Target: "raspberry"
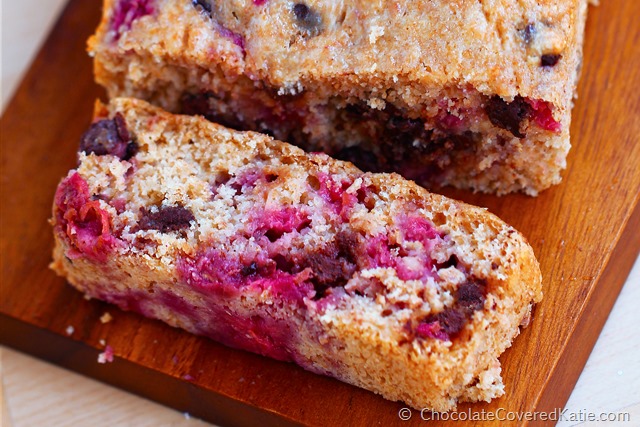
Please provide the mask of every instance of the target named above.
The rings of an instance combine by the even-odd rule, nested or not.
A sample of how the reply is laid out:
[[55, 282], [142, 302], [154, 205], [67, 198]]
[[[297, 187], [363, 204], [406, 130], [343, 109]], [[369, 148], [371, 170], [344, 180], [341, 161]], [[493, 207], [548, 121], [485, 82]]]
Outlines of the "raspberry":
[[144, 16], [154, 13], [153, 0], [120, 0], [115, 8], [111, 23], [111, 27], [116, 33], [115, 37], [117, 41], [124, 31], [128, 31], [131, 27], [134, 21]]

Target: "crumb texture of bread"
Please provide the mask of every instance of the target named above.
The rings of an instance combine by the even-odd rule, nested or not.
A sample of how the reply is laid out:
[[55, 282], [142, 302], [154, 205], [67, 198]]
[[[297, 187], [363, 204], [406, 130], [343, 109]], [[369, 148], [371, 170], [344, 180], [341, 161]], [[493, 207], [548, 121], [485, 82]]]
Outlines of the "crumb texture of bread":
[[487, 401], [504, 394], [498, 358], [520, 332], [520, 325], [527, 322], [532, 305], [541, 300], [541, 275], [533, 251], [521, 234], [485, 210], [430, 193], [398, 175], [366, 173], [346, 162], [334, 160], [323, 154], [307, 154], [300, 149], [259, 133], [234, 131], [198, 117], [170, 114], [143, 101], [118, 97], [107, 105], [97, 104], [94, 122], [80, 140], [79, 165], [62, 180], [55, 195], [52, 221], [56, 243], [52, 268], [85, 294], [235, 347], [296, 364], [313, 372], [331, 376], [417, 408], [448, 411], [462, 401]]
[[365, 171], [397, 172], [431, 188], [447, 185], [500, 194], [518, 191], [533, 195], [560, 181], [570, 146], [571, 109], [582, 59], [582, 43], [588, 0], [544, 1], [508, 1], [438, 0], [426, 2], [353, 0], [313, 2], [227, 0], [223, 1], [159, 0], [105, 0], [102, 20], [96, 33], [89, 41], [89, 51], [95, 58], [95, 78], [111, 95], [142, 98], [173, 112], [200, 115], [234, 129], [261, 131], [310, 151], [319, 151], [352, 162]]

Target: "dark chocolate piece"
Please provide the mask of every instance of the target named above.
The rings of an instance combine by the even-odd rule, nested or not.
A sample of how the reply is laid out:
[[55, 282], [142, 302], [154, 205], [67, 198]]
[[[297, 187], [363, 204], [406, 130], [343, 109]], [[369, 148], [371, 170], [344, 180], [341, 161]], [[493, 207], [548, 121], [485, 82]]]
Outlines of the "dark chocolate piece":
[[520, 131], [521, 123], [532, 115], [533, 110], [530, 104], [521, 96], [516, 96], [512, 102], [507, 102], [497, 95], [493, 95], [487, 102], [485, 106], [485, 110], [492, 124], [496, 126], [509, 131], [515, 136], [523, 139], [526, 135]]
[[305, 4], [303, 3], [296, 3], [292, 9], [295, 19], [296, 24], [306, 32], [311, 37], [318, 35], [322, 30], [322, 16], [317, 12]]
[[157, 230], [166, 233], [181, 230], [190, 226], [190, 222], [195, 220], [194, 216], [190, 210], [182, 206], [160, 206], [156, 212], [141, 207], [141, 218], [139, 222], [139, 228], [143, 230]]
[[546, 67], [551, 67], [555, 66], [562, 57], [562, 55], [558, 54], [545, 54], [541, 56], [541, 60], [540, 65]]

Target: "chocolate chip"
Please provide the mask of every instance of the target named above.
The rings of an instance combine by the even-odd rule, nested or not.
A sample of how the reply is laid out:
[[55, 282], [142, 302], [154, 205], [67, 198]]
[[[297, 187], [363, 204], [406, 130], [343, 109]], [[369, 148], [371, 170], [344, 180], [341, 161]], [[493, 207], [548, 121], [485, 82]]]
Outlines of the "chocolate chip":
[[456, 305], [466, 314], [472, 314], [474, 311], [482, 309], [484, 305], [486, 293], [486, 283], [484, 280], [472, 279], [461, 285], [456, 292], [456, 299], [457, 297]]
[[535, 37], [536, 33], [536, 28], [534, 24], [533, 23], [529, 23], [523, 28], [525, 29], [520, 30], [520, 33], [523, 40], [527, 45], [531, 44], [531, 43]]
[[113, 120], [115, 124], [118, 135], [122, 141], [127, 141], [131, 140], [129, 132], [126, 126], [126, 122], [122, 114], [118, 112], [114, 116]]
[[562, 55], [558, 54], [545, 54], [541, 56], [541, 60], [540, 65], [546, 67], [551, 67], [555, 66], [562, 57]]
[[311, 37], [318, 35], [322, 30], [322, 16], [304, 3], [296, 3], [292, 10], [296, 20], [296, 24], [304, 30]]
[[425, 127], [424, 119], [407, 117], [403, 111], [389, 104], [382, 110], [370, 108], [365, 102], [346, 105], [342, 111], [344, 120], [362, 124], [362, 132], [368, 134], [376, 144], [349, 147], [330, 154], [340, 159], [349, 161], [365, 171], [382, 172], [399, 172], [408, 178], [425, 182], [437, 177], [441, 170], [438, 162], [446, 164], [452, 153], [474, 152], [480, 140], [479, 135], [468, 131], [454, 135], [446, 130], [437, 133]]
[[95, 194], [91, 196], [91, 200], [100, 200], [107, 201], [108, 203], [109, 197], [103, 194]]
[[356, 251], [358, 246], [358, 238], [355, 234], [351, 232], [341, 231], [336, 234], [335, 241], [339, 251], [338, 255], [346, 260], [350, 263], [355, 264], [357, 259]]
[[325, 246], [305, 256], [299, 263], [303, 269], [308, 268], [312, 269], [313, 275], [311, 281], [316, 292], [314, 299], [319, 299], [325, 296], [327, 289], [334, 287], [341, 287], [345, 285], [353, 275], [357, 268], [355, 262], [356, 257], [355, 252], [357, 245], [357, 238], [353, 233], [339, 232], [331, 242]]
[[141, 230], [157, 230], [166, 233], [190, 227], [190, 222], [195, 220], [194, 216], [190, 210], [182, 206], [178, 205], [176, 206], [161, 206], [154, 212], [145, 208], [141, 208], [141, 218], [138, 225]]
[[[123, 160], [129, 160], [137, 151], [137, 144], [131, 140], [131, 136], [126, 127], [126, 122], [121, 114], [117, 113], [113, 119], [104, 119], [93, 123], [87, 131], [81, 137], [79, 150], [88, 154], [92, 153], [96, 155], [113, 155], [118, 157]], [[128, 147], [133, 144], [131, 149]]]
[[452, 338], [462, 330], [466, 322], [473, 316], [474, 312], [483, 308], [485, 303], [487, 290], [486, 285], [486, 280], [472, 277], [457, 289], [455, 302], [452, 307], [447, 308], [441, 312], [430, 316], [420, 322], [416, 330], [416, 336], [423, 338], [429, 338], [448, 339]]
[[210, 0], [192, 0], [192, 2], [193, 6], [198, 8], [199, 7], [211, 16], [212, 12], [212, 1]]
[[268, 173], [265, 178], [268, 183], [269, 183], [273, 182], [277, 180], [279, 176], [276, 174], [272, 173]]
[[256, 262], [252, 262], [251, 264], [242, 268], [241, 272], [243, 276], [252, 276], [256, 275], [258, 271], [258, 267]]
[[455, 335], [462, 330], [466, 322], [466, 317], [462, 312], [454, 308], [450, 308], [426, 319], [424, 323], [433, 323], [438, 322], [442, 331], [446, 333], [450, 337]]
[[136, 141], [130, 141], [127, 145], [125, 155], [122, 160], [129, 160], [137, 154], [139, 150], [139, 147]]
[[[274, 273], [276, 269], [282, 272], [289, 274], [296, 274], [303, 270], [304, 268], [293, 260], [288, 257], [280, 254], [276, 254], [273, 258], [272, 262], [267, 264], [267, 271], [270, 275]], [[269, 269], [273, 266], [273, 270]]]
[[328, 252], [318, 252], [310, 254], [305, 260], [305, 265], [311, 268], [314, 274], [313, 281], [317, 291], [318, 288], [325, 289], [329, 287], [344, 286], [355, 271], [355, 265], [351, 264], [345, 259], [340, 257], [335, 253]]
[[516, 96], [512, 102], [507, 102], [497, 95], [493, 95], [487, 102], [485, 106], [485, 110], [492, 124], [496, 126], [509, 131], [515, 136], [523, 139], [526, 135], [520, 131], [520, 127], [521, 123], [532, 115], [533, 109], [522, 96]]

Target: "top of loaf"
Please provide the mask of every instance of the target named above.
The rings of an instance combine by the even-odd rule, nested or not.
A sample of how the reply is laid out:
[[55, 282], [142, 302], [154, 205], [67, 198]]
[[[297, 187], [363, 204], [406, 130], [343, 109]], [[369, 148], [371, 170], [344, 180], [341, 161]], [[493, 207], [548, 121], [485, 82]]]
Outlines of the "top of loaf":
[[122, 50], [147, 51], [161, 57], [169, 57], [178, 62], [212, 69], [219, 66], [227, 76], [243, 74], [272, 88], [280, 94], [294, 94], [304, 90], [343, 96], [396, 101], [409, 105], [415, 105], [449, 87], [459, 90], [473, 89], [511, 99], [517, 95], [545, 100], [567, 109], [573, 93], [581, 52], [581, 18], [586, 7], [586, 0], [549, 1], [506, 1], [436, 0], [427, 2], [372, 0], [317, 1], [298, 2], [279, 0], [230, 0], [214, 2], [203, 0], [106, 0], [105, 14], [97, 35], [89, 42], [92, 51], [115, 44]]

